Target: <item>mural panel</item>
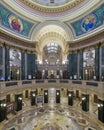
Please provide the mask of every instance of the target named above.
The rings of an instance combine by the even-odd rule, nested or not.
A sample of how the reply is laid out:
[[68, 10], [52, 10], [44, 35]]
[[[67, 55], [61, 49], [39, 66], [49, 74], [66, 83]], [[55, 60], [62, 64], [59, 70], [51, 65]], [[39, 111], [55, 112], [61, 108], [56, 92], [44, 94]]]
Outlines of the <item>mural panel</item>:
[[12, 29], [17, 32], [21, 32], [23, 29], [23, 25], [21, 20], [15, 16], [14, 17], [13, 15], [8, 18], [8, 19], [11, 30]]
[[9, 30], [24, 36], [29, 37], [29, 32], [30, 34], [31, 28], [32, 28], [34, 24], [23, 19], [17, 16], [10, 11], [0, 4], [0, 26], [4, 27], [2, 28], [7, 28]]
[[95, 65], [95, 50], [94, 49], [91, 49], [84, 51], [83, 56], [83, 67], [90, 67]]
[[21, 66], [21, 54], [18, 50], [12, 49], [10, 49], [10, 66], [22, 67]]
[[[96, 29], [104, 24], [104, 4], [102, 5], [97, 9], [81, 19], [79, 19], [79, 20], [72, 23], [71, 24], [71, 25], [73, 28], [75, 32], [76, 36], [79, 36], [83, 34], [88, 33], [93, 30]], [[69, 22], [66, 23], [69, 24]]]

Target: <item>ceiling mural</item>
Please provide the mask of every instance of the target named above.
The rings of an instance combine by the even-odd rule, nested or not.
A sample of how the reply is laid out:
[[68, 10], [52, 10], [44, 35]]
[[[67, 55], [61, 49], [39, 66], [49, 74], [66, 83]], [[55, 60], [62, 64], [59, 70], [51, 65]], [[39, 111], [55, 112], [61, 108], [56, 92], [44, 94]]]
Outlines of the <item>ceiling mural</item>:
[[[44, 5], [54, 5], [57, 4], [57, 5], [63, 4], [69, 2], [69, 1], [73, 1], [73, 0], [31, 0], [31, 2], [36, 2], [40, 4], [44, 4]], [[75, 1], [75, 0], [74, 1]]]
[[[101, 3], [96, 7], [97, 9], [87, 15], [82, 11], [81, 11], [83, 16], [81, 19], [81, 14], [81, 13], [76, 14], [78, 11], [88, 7], [88, 4], [92, 4], [90, 3], [91, 1], [90, 0], [86, 1], [87, 0], [17, 0], [8, 0], [8, 2], [5, 0], [4, 0], [0, 2], [0, 23], [1, 29], [3, 29], [9, 32], [13, 32], [14, 35], [18, 34], [18, 36], [22, 36], [22, 38], [29, 38], [33, 40], [35, 36], [33, 35], [39, 30], [36, 30], [37, 24], [48, 21], [50, 22], [57, 21], [58, 18], [60, 22], [61, 23], [62, 22], [70, 31], [72, 34], [71, 40], [72, 40], [77, 37], [84, 36], [83, 34], [88, 34], [90, 35], [95, 29], [98, 31], [100, 30], [103, 24], [104, 20], [104, 4]], [[64, 13], [68, 15], [68, 19], [64, 21]], [[52, 7], [48, 6], [44, 6], [44, 4], [50, 4], [48, 3], [52, 3], [53, 5]], [[60, 6], [54, 7], [54, 4], [60, 4]], [[76, 17], [80, 19], [78, 20], [77, 21], [74, 17], [78, 16]], [[75, 16], [73, 17], [69, 17], [72, 15]], [[18, 7], [16, 7], [12, 5], [16, 5]], [[25, 19], [24, 20], [22, 16], [24, 16]], [[65, 3], [63, 4], [61, 6], [61, 3]], [[89, 11], [88, 8], [86, 12]], [[13, 12], [13, 11], [17, 13], [16, 14], [14, 13]], [[62, 19], [62, 21], [60, 21], [61, 17]], [[34, 12], [30, 12], [34, 10]], [[43, 22], [42, 20], [43, 18], [44, 20]], [[80, 16], [80, 17], [78, 17], [79, 14]], [[11, 11], [9, 9], [10, 7]], [[19, 17], [18, 15], [19, 12]], [[100, 0], [96, 0], [98, 1]], [[43, 6], [42, 4], [43, 2]], [[11, 3], [11, 7], [10, 5]], [[20, 12], [19, 10], [20, 8]], [[25, 14], [24, 12], [25, 10]], [[68, 14], [67, 12], [68, 10]]]
[[16, 33], [24, 36], [29, 37], [29, 34], [34, 24], [23, 19], [17, 16], [10, 11], [0, 4], [0, 26], [2, 26], [2, 27], [11, 31], [13, 31], [13, 33]]
[[[104, 4], [102, 4], [99, 8], [89, 14], [81, 19], [72, 23], [71, 24], [71, 25], [73, 28], [75, 32], [76, 36], [79, 36], [83, 34], [88, 33], [93, 30], [98, 28], [99, 27], [103, 25], [104, 21]], [[67, 22], [68, 25], [71, 23]]]
[[8, 17], [8, 21], [11, 29], [12, 29], [17, 32], [21, 32], [23, 29], [23, 25], [21, 20], [15, 16], [14, 15], [10, 15], [10, 17]]
[[64, 22], [65, 21], [76, 19], [76, 17], [80, 16], [84, 14], [91, 9], [94, 9], [92, 8], [97, 7], [102, 3], [101, 0], [7, 0], [2, 0], [4, 1], [0, 1], [3, 5], [8, 5], [8, 7], [14, 10], [20, 14], [21, 14], [26, 17], [27, 17], [32, 20], [36, 20], [40, 22], [46, 20], [60, 20]]
[[52, 15], [53, 13], [53, 15], [57, 13], [62, 13], [60, 14], [65, 13], [67, 12], [65, 11], [73, 10], [71, 9], [75, 8], [80, 5], [81, 8], [83, 2], [85, 5], [89, 0], [88, 1], [84, 0], [17, 0], [19, 1], [15, 0], [13, 2], [17, 4], [23, 6], [21, 7], [28, 8], [29, 10], [33, 9], [35, 12], [36, 13], [40, 13], [40, 12], [45, 15], [48, 14], [46, 15], [50, 14]]

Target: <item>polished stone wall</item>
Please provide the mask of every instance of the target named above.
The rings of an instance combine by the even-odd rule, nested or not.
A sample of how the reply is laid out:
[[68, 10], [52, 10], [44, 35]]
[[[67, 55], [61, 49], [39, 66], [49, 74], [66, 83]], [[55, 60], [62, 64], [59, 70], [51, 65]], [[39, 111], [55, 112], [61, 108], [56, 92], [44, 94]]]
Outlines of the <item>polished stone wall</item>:
[[5, 48], [5, 79], [7, 82], [10, 78], [10, 57], [9, 48]]
[[25, 53], [21, 53], [21, 79], [24, 80], [25, 78], [25, 68], [26, 70], [25, 65], [25, 61], [26, 63], [25, 58]]
[[67, 58], [68, 58], [68, 61], [69, 63], [67, 67], [68, 73], [68, 78], [72, 77], [72, 79], [74, 79], [74, 75], [77, 75], [77, 61], [78, 55], [76, 54], [69, 54]]
[[31, 75], [31, 78], [35, 78], [36, 76], [36, 75], [37, 69], [36, 71], [37, 67], [35, 66], [37, 66], [36, 62], [37, 58], [36, 54], [27, 54], [27, 78], [29, 78], [28, 75]]
[[[83, 52], [80, 52], [79, 55], [79, 77], [82, 79], [83, 79]], [[80, 77], [80, 76], [81, 76], [82, 77]]]
[[[75, 53], [68, 54], [67, 58], [68, 62], [67, 66], [68, 78], [70, 79], [71, 76], [73, 80], [74, 79], [74, 75], [77, 75], [77, 79], [84, 79], [83, 75], [84, 76], [83, 70], [84, 72], [83, 63], [83, 59], [84, 61], [83, 56], [83, 51], [78, 51]], [[99, 45], [95, 47], [94, 46], [95, 51], [95, 55], [94, 66], [87, 66], [90, 67], [94, 67], [94, 75], [92, 75], [96, 78], [93, 80], [95, 80], [99, 81], [104, 80], [104, 46]]]
[[104, 80], [104, 46], [102, 46], [101, 49], [101, 70], [102, 80]]
[[95, 72], [96, 80], [99, 80], [99, 48], [95, 48]]
[[3, 74], [2, 70], [3, 58], [3, 49], [4, 48], [0, 47], [0, 78]]

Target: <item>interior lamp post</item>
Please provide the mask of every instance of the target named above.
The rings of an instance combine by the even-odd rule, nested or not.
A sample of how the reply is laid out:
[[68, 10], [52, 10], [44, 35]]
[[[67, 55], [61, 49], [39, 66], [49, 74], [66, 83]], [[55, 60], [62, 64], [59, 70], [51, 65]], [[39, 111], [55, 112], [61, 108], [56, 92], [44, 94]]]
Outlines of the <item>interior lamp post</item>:
[[21, 97], [17, 97], [19, 98], [17, 99], [21, 101], [23, 99]]
[[35, 93], [33, 93], [32, 96], [35, 97]]
[[37, 105], [36, 104], [36, 96], [35, 92], [31, 92], [31, 106]]
[[0, 106], [0, 122], [6, 119], [6, 103], [1, 103]]
[[45, 92], [45, 95], [47, 95], [47, 92]]
[[104, 101], [100, 99], [98, 99], [98, 119], [102, 122], [104, 123]]
[[56, 103], [60, 103], [60, 90], [56, 90]]
[[82, 94], [82, 110], [87, 112], [88, 110], [89, 112], [89, 95], [87, 94]]
[[57, 92], [57, 95], [59, 95], [59, 92]]
[[73, 95], [69, 94], [69, 98], [70, 97]]
[[48, 103], [48, 90], [44, 90], [44, 103]]
[[73, 91], [69, 91], [68, 94], [68, 105], [73, 106]]

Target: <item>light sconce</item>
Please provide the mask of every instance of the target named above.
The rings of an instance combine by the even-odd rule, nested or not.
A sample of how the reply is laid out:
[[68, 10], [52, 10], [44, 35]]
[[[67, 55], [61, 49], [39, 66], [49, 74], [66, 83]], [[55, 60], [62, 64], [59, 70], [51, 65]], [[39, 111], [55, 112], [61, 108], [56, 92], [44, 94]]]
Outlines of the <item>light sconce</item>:
[[104, 105], [102, 104], [98, 104], [98, 107], [103, 107]]
[[59, 95], [59, 92], [57, 92], [57, 95]]
[[101, 104], [101, 107], [103, 107], [103, 104]]
[[35, 97], [35, 93], [33, 93], [32, 96]]
[[3, 107], [3, 104], [0, 104], [1, 107]]
[[98, 107], [100, 107], [100, 104], [98, 104]]
[[18, 97], [18, 100], [22, 100], [22, 98], [20, 97]]
[[70, 80], [72, 80], [72, 76], [70, 76]]
[[47, 92], [45, 92], [45, 95], [47, 95]]
[[79, 77], [80, 81], [82, 79], [80, 75]]
[[69, 98], [70, 97], [73, 95], [69, 94]]
[[19, 70], [17, 70], [17, 76], [19, 74]]
[[82, 97], [83, 102], [85, 99], [86, 101], [86, 97]]
[[6, 103], [5, 104], [4, 102], [3, 107], [6, 107]]
[[2, 107], [6, 107], [6, 103], [2, 103], [1, 106]]

